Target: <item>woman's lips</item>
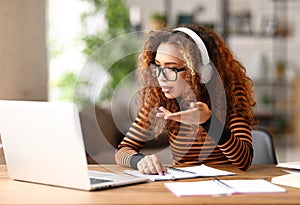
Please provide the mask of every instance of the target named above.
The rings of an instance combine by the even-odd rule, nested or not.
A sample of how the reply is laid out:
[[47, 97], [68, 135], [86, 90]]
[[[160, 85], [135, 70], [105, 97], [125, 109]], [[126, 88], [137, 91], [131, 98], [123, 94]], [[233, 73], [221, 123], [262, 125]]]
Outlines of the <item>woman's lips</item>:
[[172, 87], [166, 86], [161, 86], [162, 92], [167, 93], [169, 93], [171, 91]]

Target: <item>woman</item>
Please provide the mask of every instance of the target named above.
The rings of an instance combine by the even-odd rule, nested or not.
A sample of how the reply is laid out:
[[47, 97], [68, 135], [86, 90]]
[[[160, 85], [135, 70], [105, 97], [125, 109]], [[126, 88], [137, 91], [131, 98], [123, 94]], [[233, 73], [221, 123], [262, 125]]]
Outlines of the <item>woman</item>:
[[145, 174], [163, 174], [166, 170], [155, 154], [145, 155], [140, 152], [146, 142], [158, 136], [163, 130], [167, 130], [170, 147], [172, 152], [174, 165], [225, 164], [232, 163], [242, 170], [246, 170], [251, 164], [253, 155], [251, 129], [254, 123], [252, 108], [256, 103], [253, 99], [252, 82], [245, 74], [245, 69], [235, 58], [223, 41], [216, 33], [201, 26], [186, 26], [167, 31], [151, 31], [148, 39], [145, 43], [143, 50], [139, 57], [138, 76], [139, 89], [142, 105], [134, 122], [116, 151], [115, 157], [117, 164], [134, 168]]

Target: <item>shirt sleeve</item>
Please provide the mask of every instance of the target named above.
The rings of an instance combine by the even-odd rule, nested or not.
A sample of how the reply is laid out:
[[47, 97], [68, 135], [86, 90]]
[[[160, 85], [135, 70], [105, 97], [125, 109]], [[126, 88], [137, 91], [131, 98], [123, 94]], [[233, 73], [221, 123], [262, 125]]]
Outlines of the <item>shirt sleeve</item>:
[[155, 120], [150, 120], [151, 112], [155, 112], [155, 109], [150, 104], [146, 104], [146, 105], [142, 107], [137, 116], [137, 117], [124, 137], [122, 141], [118, 146], [115, 155], [115, 159], [117, 164], [124, 166], [131, 167], [137, 170], [137, 162], [145, 156], [140, 152], [146, 142], [152, 139], [157, 135], [154, 131], [155, 124]]
[[[210, 135], [214, 140], [217, 144], [217, 145], [223, 153], [229, 160], [233, 164], [242, 170], [247, 170], [250, 166], [252, 162], [253, 157], [252, 136], [251, 127], [249, 121], [244, 117], [240, 114], [239, 109], [231, 109], [227, 114], [227, 126], [224, 126], [219, 120], [215, 120], [213, 125], [210, 126], [211, 122], [211, 118], [201, 125]], [[245, 104], [246, 99], [241, 89], [237, 91], [238, 98], [241, 106]], [[215, 134], [214, 129], [215, 126], [219, 128], [222, 127], [223, 129], [222, 134]], [[210, 131], [209, 133], [209, 129], [213, 129]]]

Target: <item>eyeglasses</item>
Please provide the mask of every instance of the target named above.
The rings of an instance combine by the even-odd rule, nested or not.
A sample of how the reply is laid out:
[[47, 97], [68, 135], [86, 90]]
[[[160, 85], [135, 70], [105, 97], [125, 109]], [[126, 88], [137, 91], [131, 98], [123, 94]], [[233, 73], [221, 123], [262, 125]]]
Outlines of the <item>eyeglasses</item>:
[[178, 72], [181, 72], [186, 70], [186, 67], [178, 68], [169, 68], [161, 67], [158, 65], [154, 63], [150, 63], [150, 67], [151, 71], [153, 77], [159, 77], [161, 73], [162, 73], [166, 80], [171, 81], [175, 81], [177, 80], [177, 76]]

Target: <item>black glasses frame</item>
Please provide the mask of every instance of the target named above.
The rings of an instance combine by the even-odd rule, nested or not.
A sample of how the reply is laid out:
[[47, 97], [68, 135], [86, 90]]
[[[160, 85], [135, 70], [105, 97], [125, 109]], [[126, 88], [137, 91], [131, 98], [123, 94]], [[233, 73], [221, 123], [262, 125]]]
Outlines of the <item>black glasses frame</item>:
[[[153, 66], [151, 74], [153, 75], [151, 76], [158, 78], [160, 75], [162, 73], [165, 79], [169, 81], [176, 81], [177, 79], [178, 73], [186, 70], [187, 69], [186, 67], [178, 68], [174, 68], [162, 67], [154, 63], [151, 63], [149, 64]], [[175, 73], [175, 79], [170, 79], [166, 76], [165, 71], [166, 69], [171, 70]], [[156, 75], [154, 74], [156, 69], [158, 69], [158, 74]]]

